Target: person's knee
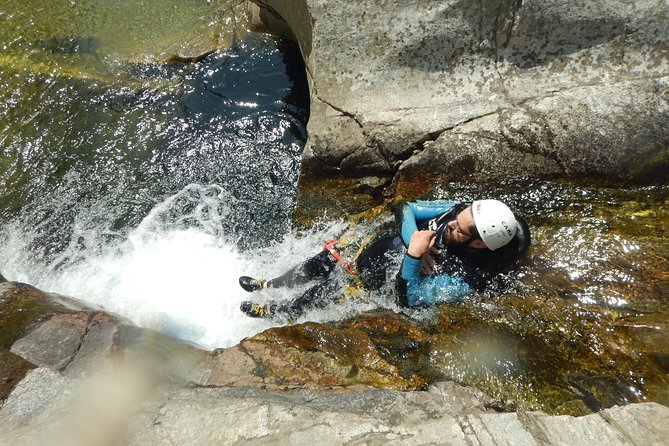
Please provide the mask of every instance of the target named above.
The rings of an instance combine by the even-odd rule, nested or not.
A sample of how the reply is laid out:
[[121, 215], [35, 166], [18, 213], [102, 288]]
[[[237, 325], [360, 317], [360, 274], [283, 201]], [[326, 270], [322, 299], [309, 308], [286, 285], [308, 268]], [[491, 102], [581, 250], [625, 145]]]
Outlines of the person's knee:
[[333, 269], [337, 262], [327, 250], [324, 250], [315, 256], [307, 260], [304, 265], [304, 270], [309, 276], [314, 278], [327, 276]]

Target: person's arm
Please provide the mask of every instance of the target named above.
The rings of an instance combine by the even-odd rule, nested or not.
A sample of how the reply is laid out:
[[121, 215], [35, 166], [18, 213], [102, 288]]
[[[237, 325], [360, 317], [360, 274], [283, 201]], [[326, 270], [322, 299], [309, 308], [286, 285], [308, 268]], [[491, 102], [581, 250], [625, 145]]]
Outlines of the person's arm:
[[402, 215], [401, 236], [405, 246], [409, 246], [410, 241], [412, 234], [418, 230], [418, 222], [428, 220], [437, 216], [451, 209], [456, 203], [455, 201], [445, 200], [424, 201], [419, 200], [415, 202], [407, 202], [402, 207]]
[[405, 295], [399, 300], [409, 306], [426, 305], [458, 299], [471, 291], [469, 286], [462, 278], [445, 275], [431, 276], [421, 276], [421, 257], [429, 252], [435, 242], [435, 233], [431, 231], [416, 231], [412, 236], [409, 244], [409, 248], [405, 256], [398, 279], [403, 282], [401, 288]]

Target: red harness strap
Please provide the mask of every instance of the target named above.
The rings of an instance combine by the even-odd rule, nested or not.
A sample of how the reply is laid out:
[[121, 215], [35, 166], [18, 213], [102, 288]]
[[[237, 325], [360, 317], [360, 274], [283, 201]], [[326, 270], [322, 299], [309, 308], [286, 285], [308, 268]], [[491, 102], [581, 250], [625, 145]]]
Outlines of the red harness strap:
[[338, 263], [341, 263], [343, 267], [347, 273], [354, 276], [358, 274], [355, 269], [355, 265], [353, 261], [345, 261], [337, 250], [336, 247], [340, 241], [333, 239], [325, 242], [323, 249], [327, 250]]

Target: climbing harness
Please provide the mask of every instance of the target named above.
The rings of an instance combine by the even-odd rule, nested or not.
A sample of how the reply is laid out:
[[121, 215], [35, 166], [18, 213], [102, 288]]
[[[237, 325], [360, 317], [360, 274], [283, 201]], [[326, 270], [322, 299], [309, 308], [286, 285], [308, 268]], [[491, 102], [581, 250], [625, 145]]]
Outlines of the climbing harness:
[[354, 260], [348, 261], [342, 258], [337, 248], [340, 241], [336, 239], [332, 239], [325, 242], [323, 249], [327, 250], [337, 262], [341, 264], [346, 272], [355, 277], [358, 273], [356, 269]]

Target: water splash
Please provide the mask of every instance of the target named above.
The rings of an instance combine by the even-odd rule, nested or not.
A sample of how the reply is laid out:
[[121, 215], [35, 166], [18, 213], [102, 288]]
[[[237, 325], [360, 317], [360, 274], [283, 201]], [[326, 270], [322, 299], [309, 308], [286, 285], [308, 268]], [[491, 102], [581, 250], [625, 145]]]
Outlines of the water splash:
[[[0, 45], [8, 46], [7, 58], [0, 58], [0, 224], [0, 270], [7, 278], [96, 303], [136, 322], [212, 348], [229, 345], [269, 325], [242, 317], [238, 309], [242, 294], [236, 278], [259, 260], [248, 253], [266, 246], [280, 246], [290, 227], [307, 115], [306, 81], [302, 65], [291, 65], [300, 58], [296, 46], [264, 35], [247, 34], [195, 64], [155, 64], [165, 51], [175, 51], [172, 39], [190, 43], [175, 27], [207, 41], [208, 30], [235, 26], [223, 20], [233, 2], [199, 5], [175, 16], [164, 8], [152, 23], [173, 19], [171, 27], [136, 29], [124, 36], [107, 30], [139, 23], [116, 14], [109, 26], [91, 26], [114, 12], [117, 6], [150, 14], [151, 8], [177, 5], [171, 0], [111, 6], [95, 1], [88, 10], [70, 2], [46, 2], [33, 28], [23, 5], [13, 1], [0, 7], [0, 20], [11, 24], [0, 32]], [[153, 44], [155, 31], [170, 35], [149, 59], [142, 57]], [[124, 45], [109, 37], [128, 37], [132, 45]]]
[[[140, 326], [154, 329], [208, 348], [226, 347], [273, 325], [271, 321], [251, 319], [239, 312], [239, 304], [250, 296], [238, 286], [238, 276], [247, 274], [271, 278], [283, 273], [287, 265], [292, 265], [321, 249], [322, 241], [343, 229], [343, 222], [336, 222], [317, 231], [286, 236], [283, 241], [255, 250], [240, 250], [236, 242], [237, 234], [226, 232], [225, 227], [236, 211], [229, 192], [217, 185], [191, 184], [154, 207], [137, 227], [128, 232], [127, 238], [108, 243], [98, 228], [93, 230], [73, 228], [72, 242], [52, 263], [36, 258], [30, 251], [31, 241], [35, 236], [28, 227], [13, 225], [0, 230], [0, 242], [15, 256], [13, 260], [3, 259], [5, 266], [4, 274], [14, 280], [27, 282], [41, 289], [79, 298], [125, 317]], [[295, 290], [276, 290], [258, 298], [288, 299], [294, 296]]]

